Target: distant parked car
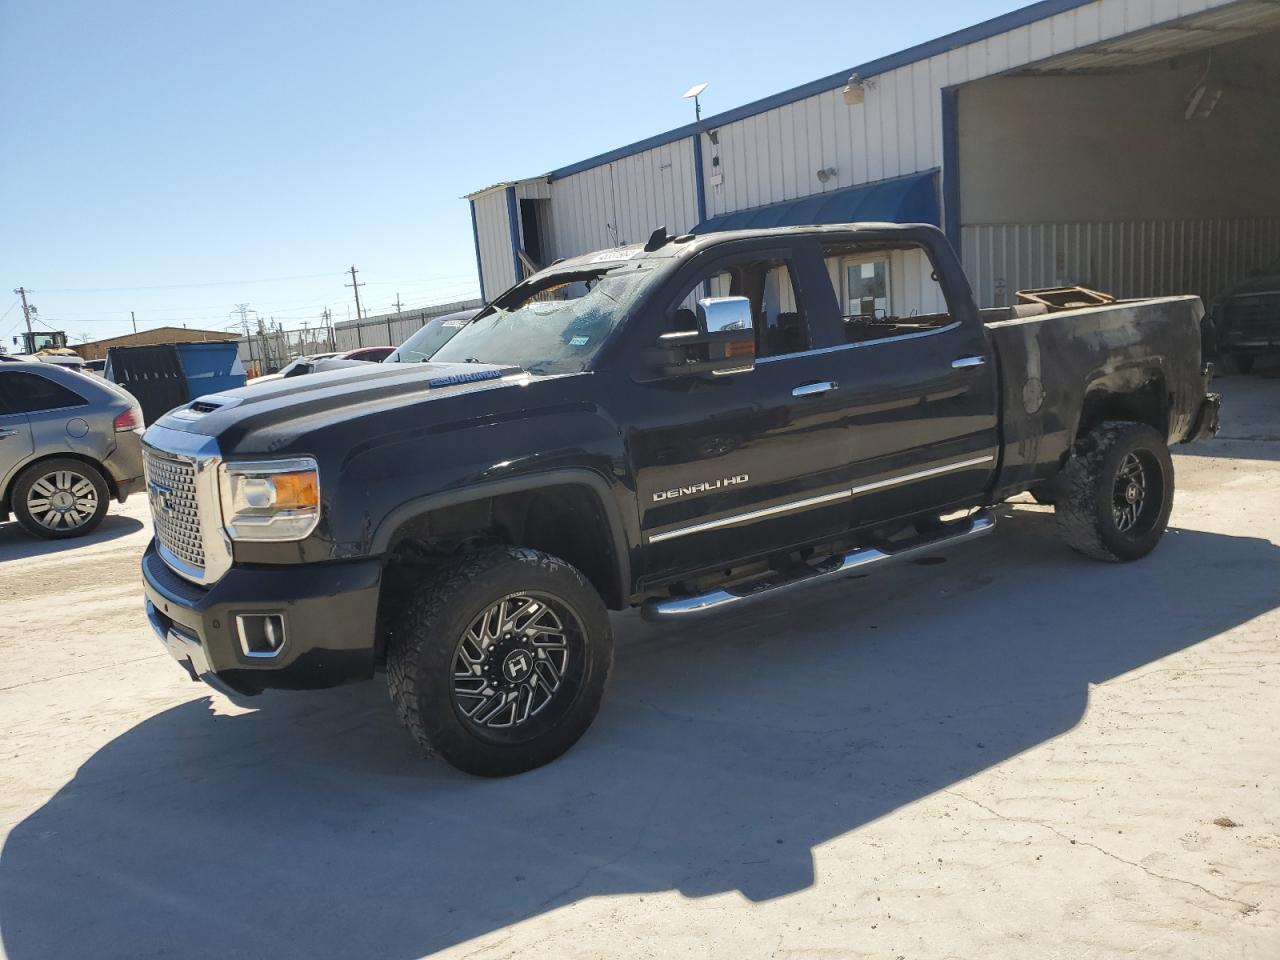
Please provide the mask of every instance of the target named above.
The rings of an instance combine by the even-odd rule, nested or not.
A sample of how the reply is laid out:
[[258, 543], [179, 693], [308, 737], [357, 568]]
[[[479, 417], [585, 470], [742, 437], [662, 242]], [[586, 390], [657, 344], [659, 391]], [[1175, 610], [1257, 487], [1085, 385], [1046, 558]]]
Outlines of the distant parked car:
[[303, 375], [313, 372], [318, 361], [338, 357], [338, 353], [331, 352], [319, 354], [302, 356], [294, 359], [277, 372], [260, 376], [251, 381], [255, 384]]
[[13, 362], [33, 363], [37, 362], [50, 364], [82, 372], [86, 369], [85, 363], [80, 357], [45, 354], [0, 354], [0, 361]]
[[381, 362], [397, 348], [390, 346], [374, 346], [355, 349], [338, 355], [343, 359], [370, 362]]
[[104, 359], [93, 360], [85, 361], [84, 366], [84, 372], [99, 376], [103, 376], [108, 361]]
[[[141, 442], [143, 415], [138, 401], [117, 385], [55, 365], [37, 362], [0, 364], [0, 521], [13, 514], [25, 529], [40, 537], [57, 539], [81, 536], [95, 529], [106, 514], [109, 497], [122, 502], [145, 487]], [[169, 490], [161, 498], [174, 496]]]
[[467, 310], [436, 317], [429, 321], [384, 359], [383, 363], [405, 363], [426, 361], [478, 314], [479, 310]]
[[1250, 373], [1257, 357], [1272, 352], [1280, 352], [1280, 259], [1230, 288], [1216, 299], [1210, 310], [1210, 323], [1219, 361], [1225, 372]]

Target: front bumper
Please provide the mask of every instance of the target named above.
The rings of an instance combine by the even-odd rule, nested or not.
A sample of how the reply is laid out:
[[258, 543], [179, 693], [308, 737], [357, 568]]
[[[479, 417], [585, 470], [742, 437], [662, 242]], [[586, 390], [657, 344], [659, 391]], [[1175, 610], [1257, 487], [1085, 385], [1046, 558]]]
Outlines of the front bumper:
[[[372, 677], [381, 568], [378, 560], [232, 568], [215, 584], [207, 589], [184, 580], [166, 566], [152, 541], [144, 554], [142, 565], [147, 617], [167, 651], [193, 676], [215, 687], [249, 695], [268, 689], [312, 689], [330, 687]], [[237, 616], [280, 616], [284, 627], [284, 641], [277, 652], [267, 657], [247, 651], [237, 626]]]

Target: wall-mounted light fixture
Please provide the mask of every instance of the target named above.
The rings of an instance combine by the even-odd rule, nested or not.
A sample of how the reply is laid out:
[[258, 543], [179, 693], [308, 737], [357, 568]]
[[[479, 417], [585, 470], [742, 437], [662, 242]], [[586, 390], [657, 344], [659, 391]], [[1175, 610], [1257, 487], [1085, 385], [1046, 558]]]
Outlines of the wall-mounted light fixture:
[[846, 104], [855, 105], [864, 103], [867, 89], [874, 89], [875, 81], [871, 79], [865, 79], [855, 72], [850, 77], [842, 92]]

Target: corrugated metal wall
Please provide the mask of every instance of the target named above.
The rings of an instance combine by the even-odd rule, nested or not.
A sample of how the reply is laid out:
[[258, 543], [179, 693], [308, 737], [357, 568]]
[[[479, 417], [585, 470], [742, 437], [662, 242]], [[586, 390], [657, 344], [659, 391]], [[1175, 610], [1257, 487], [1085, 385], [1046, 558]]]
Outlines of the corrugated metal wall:
[[686, 232], [698, 223], [692, 140], [682, 140], [551, 182], [553, 245], [557, 257], [566, 257], [618, 245], [642, 242], [658, 227], [665, 225], [674, 236]]
[[[1113, 36], [1117, 36], [1226, 4], [1232, 0], [1102, 0], [872, 77], [863, 104], [847, 105], [840, 90], [831, 90], [718, 128], [719, 147], [704, 142], [703, 155], [708, 217], [943, 166], [941, 91], [945, 88], [1000, 73]], [[817, 178], [817, 171], [834, 167], [837, 173], [824, 184]], [[715, 187], [711, 179], [718, 171], [724, 179]]]
[[1208, 300], [1252, 269], [1273, 262], [1280, 249], [1280, 218], [1261, 217], [1211, 220], [1159, 220], [1088, 223], [1009, 224], [966, 226], [962, 232], [964, 265], [981, 307], [1010, 304], [1016, 290], [1079, 283], [1122, 298], [1191, 293]]
[[427, 309], [411, 311], [399, 315], [391, 314], [368, 318], [358, 321], [349, 321], [334, 325], [335, 349], [341, 352], [366, 346], [399, 345], [434, 317], [464, 310], [477, 310], [484, 304], [478, 299], [436, 305]]
[[[945, 88], [997, 74], [1110, 38], [1228, 4], [1233, 0], [1101, 0], [872, 76], [862, 104], [847, 105], [840, 90], [831, 90], [733, 122], [717, 125], [713, 116], [706, 121], [707, 131], [716, 131], [718, 145], [703, 137], [703, 173], [708, 217], [943, 166], [941, 94]], [[685, 138], [551, 181], [554, 256], [571, 256], [621, 243], [642, 241], [658, 225], [679, 233], [692, 227], [697, 219], [692, 139]], [[510, 242], [501, 192], [482, 198], [492, 213], [479, 225], [487, 291], [491, 297], [497, 289], [489, 278], [489, 259], [503, 269], [499, 251]], [[824, 184], [816, 171], [832, 168], [837, 172]]]
[[486, 298], [492, 299], [516, 282], [511, 241], [511, 231], [506, 188], [497, 188], [472, 199], [477, 232], [482, 285]]

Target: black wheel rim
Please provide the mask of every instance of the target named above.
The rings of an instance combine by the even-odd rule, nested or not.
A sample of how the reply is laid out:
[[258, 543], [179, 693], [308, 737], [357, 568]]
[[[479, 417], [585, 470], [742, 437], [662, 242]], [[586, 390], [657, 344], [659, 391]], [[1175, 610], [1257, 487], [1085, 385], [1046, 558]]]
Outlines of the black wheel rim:
[[542, 592], [512, 593], [492, 603], [473, 618], [456, 645], [452, 663], [452, 696], [455, 710], [474, 734], [495, 742], [522, 742], [544, 733], [564, 716], [579, 694], [586, 666], [584, 630], [578, 613], [562, 599]]
[[1159, 461], [1150, 451], [1138, 449], [1127, 453], [1117, 469], [1112, 495], [1112, 515], [1117, 532], [1132, 538], [1141, 537], [1152, 530], [1156, 524], [1162, 509], [1164, 497], [1164, 473]]

